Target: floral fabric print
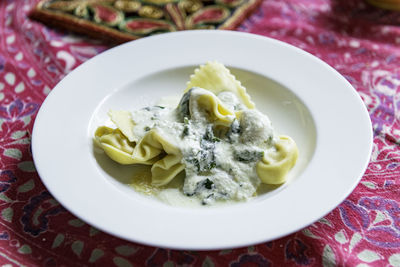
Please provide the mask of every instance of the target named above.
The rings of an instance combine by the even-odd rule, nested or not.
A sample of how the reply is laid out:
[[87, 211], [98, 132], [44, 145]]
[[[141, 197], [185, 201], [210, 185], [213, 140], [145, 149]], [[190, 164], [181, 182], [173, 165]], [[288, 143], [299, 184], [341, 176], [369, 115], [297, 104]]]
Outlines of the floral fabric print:
[[101, 232], [75, 217], [61, 206], [45, 188], [36, 172], [32, 159], [30, 144], [33, 123], [40, 105], [54, 86], [69, 72], [88, 59], [111, 47], [81, 36], [55, 30], [28, 19], [27, 14], [38, 1], [34, 0], [2, 0], [0, 6], [0, 265], [23, 266], [170, 266], [391, 266], [400, 266], [400, 96], [400, 14], [375, 8], [360, 0], [265, 0], [251, 17], [243, 22], [237, 30], [257, 34], [281, 40], [303, 49], [320, 58], [337, 70], [352, 84], [367, 106], [373, 124], [374, 141], [371, 161], [360, 183], [344, 202], [323, 218], [303, 230], [277, 240], [248, 247], [218, 251], [179, 251], [150, 247], [128, 242]]

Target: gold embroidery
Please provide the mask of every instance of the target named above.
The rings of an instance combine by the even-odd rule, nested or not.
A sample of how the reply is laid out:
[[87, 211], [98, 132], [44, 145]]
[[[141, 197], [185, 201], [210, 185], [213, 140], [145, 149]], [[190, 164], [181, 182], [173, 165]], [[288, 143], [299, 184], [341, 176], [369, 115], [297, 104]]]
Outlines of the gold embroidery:
[[159, 19], [163, 17], [164, 16], [164, 12], [159, 8], [153, 6], [145, 5], [147, 6], [142, 6], [139, 11], [139, 15], [146, 18]]
[[143, 2], [151, 4], [160, 5], [165, 5], [169, 3], [173, 3], [178, 1], [180, 0], [144, 0]]
[[193, 13], [197, 11], [203, 7], [203, 5], [201, 1], [195, 0], [184, 0], [179, 2], [179, 6], [184, 9], [187, 13]]
[[138, 1], [130, 1], [122, 0], [118, 0], [114, 3], [114, 7], [118, 9], [119, 10], [126, 12], [136, 12], [140, 9], [141, 5], [142, 4]]

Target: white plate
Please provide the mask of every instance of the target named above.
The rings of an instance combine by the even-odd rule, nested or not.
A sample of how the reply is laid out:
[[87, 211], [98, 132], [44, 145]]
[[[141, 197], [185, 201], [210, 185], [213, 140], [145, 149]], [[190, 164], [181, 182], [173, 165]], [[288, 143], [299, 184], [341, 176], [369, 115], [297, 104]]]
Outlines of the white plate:
[[[224, 31], [187, 31], [155, 36], [131, 42], [111, 49], [81, 65], [61, 81], [53, 90], [42, 105], [35, 122], [32, 143], [34, 161], [39, 174], [46, 187], [61, 204], [82, 220], [106, 232], [128, 240], [154, 246], [196, 250], [222, 249], [249, 245], [272, 240], [296, 231], [316, 221], [340, 204], [356, 186], [365, 170], [370, 156], [372, 144], [372, 130], [368, 113], [359, 96], [349, 83], [331, 67], [306, 52], [281, 42], [263, 37], [244, 33]], [[162, 96], [179, 95], [183, 90], [194, 68], [210, 60], [218, 60], [231, 69], [248, 89], [259, 109], [268, 114], [278, 132], [292, 136], [298, 144], [300, 152], [299, 162], [291, 174], [290, 182], [276, 190], [264, 194], [249, 202], [221, 207], [193, 208], [174, 207], [143, 196], [124, 184], [134, 169], [116, 164], [94, 150], [92, 140], [95, 128], [107, 120], [106, 111], [115, 108], [132, 110], [153, 103]]]

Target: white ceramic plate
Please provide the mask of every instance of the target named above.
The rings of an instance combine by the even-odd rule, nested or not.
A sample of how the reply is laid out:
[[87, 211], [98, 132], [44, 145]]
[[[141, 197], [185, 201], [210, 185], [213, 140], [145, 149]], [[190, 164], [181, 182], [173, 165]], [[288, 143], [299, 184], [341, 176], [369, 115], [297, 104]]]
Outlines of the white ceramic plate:
[[[263, 37], [244, 33], [224, 31], [187, 31], [160, 35], [131, 42], [111, 49], [81, 65], [62, 80], [53, 90], [42, 105], [35, 122], [32, 141], [34, 162], [41, 178], [48, 189], [61, 204], [84, 221], [106, 232], [128, 240], [154, 246], [182, 249], [200, 250], [221, 249], [250, 245], [278, 238], [301, 229], [319, 219], [340, 204], [356, 186], [365, 170], [370, 156], [372, 144], [372, 130], [368, 113], [359, 96], [349, 83], [331, 67], [306, 52], [281, 42]], [[299, 162], [290, 175], [290, 182], [273, 191], [264, 194], [248, 202], [223, 207], [187, 208], [170, 206], [139, 194], [125, 184], [136, 168], [120, 166], [97, 152], [93, 147], [92, 139], [95, 129], [107, 120], [106, 112], [110, 109], [137, 109], [153, 103], [162, 96], [181, 94], [194, 68], [210, 60], [217, 60], [229, 67], [247, 89], [259, 109], [268, 115], [279, 133], [290, 135], [298, 143], [300, 154]]]

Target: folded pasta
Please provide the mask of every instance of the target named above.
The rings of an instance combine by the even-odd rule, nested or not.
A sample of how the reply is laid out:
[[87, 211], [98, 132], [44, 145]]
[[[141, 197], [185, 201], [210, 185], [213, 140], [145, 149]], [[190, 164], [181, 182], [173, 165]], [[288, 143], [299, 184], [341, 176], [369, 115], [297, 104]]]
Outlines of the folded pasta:
[[191, 77], [191, 78], [187, 85], [186, 91], [190, 90], [191, 88], [196, 87], [204, 88], [217, 95], [222, 92], [230, 92], [234, 94], [238, 99], [240, 104], [245, 106], [248, 108], [256, 108], [250, 97], [247, 93], [245, 88], [241, 84], [241, 82], [236, 79], [224, 65], [218, 62], [211, 62], [207, 64], [200, 66]]
[[257, 110], [243, 86], [220, 62], [209, 62], [195, 70], [178, 105], [172, 107], [156, 105], [133, 111], [110, 111], [109, 116], [115, 125], [115, 129], [104, 126], [99, 127], [95, 133], [95, 141], [111, 159], [121, 164], [138, 164], [151, 165], [151, 185], [155, 188], [161, 189], [169, 185], [178, 176], [184, 173], [184, 179], [175, 192], [206, 205], [221, 201], [242, 201], [253, 197], [261, 183], [278, 185], [285, 182], [288, 173], [297, 162], [298, 150], [295, 141], [287, 136], [277, 136], [268, 117]]

